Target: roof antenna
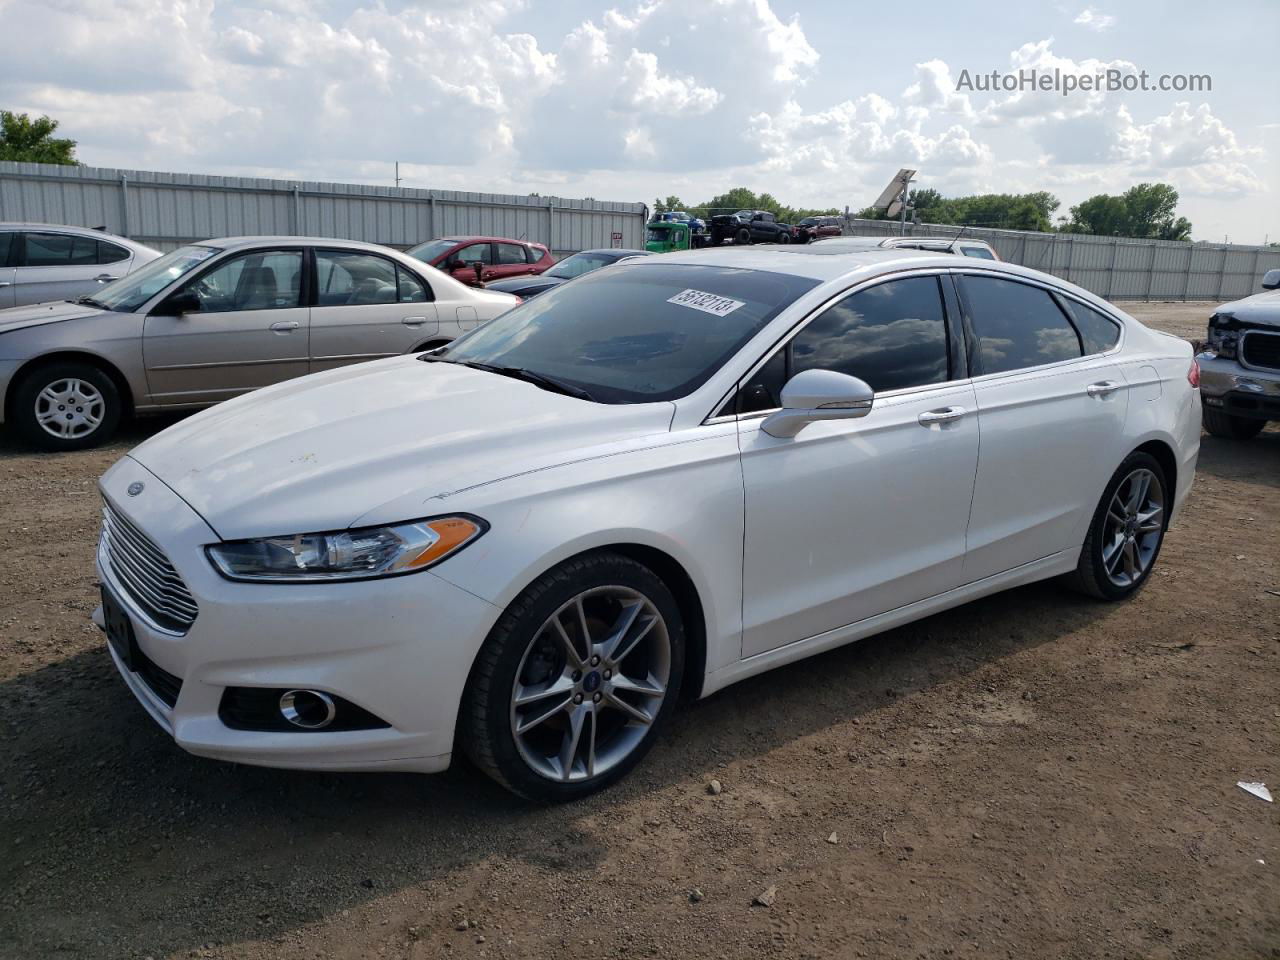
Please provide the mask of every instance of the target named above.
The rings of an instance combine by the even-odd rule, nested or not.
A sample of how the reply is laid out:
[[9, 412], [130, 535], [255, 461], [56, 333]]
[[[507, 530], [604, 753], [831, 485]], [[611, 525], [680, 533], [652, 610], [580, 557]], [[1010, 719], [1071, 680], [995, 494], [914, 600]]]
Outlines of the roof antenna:
[[954, 253], [956, 245], [963, 236], [970, 226], [969, 224], [965, 224], [953, 239], [947, 250], [948, 253]]

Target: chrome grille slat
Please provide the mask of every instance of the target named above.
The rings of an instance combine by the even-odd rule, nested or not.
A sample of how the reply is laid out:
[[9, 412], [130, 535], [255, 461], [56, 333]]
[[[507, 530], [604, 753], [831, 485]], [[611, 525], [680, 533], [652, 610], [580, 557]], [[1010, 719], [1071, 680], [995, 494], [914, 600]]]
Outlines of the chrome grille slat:
[[109, 566], [120, 586], [148, 617], [165, 629], [182, 633], [193, 623], [198, 613], [198, 607], [186, 584], [161, 549], [134, 524], [113, 507], [109, 501], [104, 501], [102, 540]]

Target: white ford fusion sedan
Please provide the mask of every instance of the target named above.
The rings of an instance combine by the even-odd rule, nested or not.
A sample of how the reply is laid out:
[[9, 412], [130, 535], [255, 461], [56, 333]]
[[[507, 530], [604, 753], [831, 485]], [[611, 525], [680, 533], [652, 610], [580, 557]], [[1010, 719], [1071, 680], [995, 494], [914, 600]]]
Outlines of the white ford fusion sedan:
[[1197, 369], [1188, 343], [1150, 330], [1081, 288], [1019, 266], [902, 249], [825, 253], [815, 247], [716, 249], [646, 258], [603, 269], [537, 297], [436, 351], [338, 369], [268, 387], [194, 416], [145, 441], [103, 476], [104, 522], [97, 558], [103, 601], [98, 617], [119, 672], [153, 718], [192, 754], [254, 764], [325, 770], [444, 770], [457, 748], [498, 781], [530, 799], [571, 799], [619, 779], [649, 750], [680, 696], [705, 696], [743, 678], [1009, 587], [1064, 574], [1095, 597], [1119, 601], [1143, 586], [1194, 476], [1201, 417]]

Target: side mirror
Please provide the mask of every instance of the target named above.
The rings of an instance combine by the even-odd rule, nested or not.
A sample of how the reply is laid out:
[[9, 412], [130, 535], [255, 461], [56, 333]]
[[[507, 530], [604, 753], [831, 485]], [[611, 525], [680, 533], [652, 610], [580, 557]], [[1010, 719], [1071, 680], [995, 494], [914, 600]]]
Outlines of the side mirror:
[[202, 304], [194, 292], [186, 291], [169, 298], [164, 304], [164, 311], [166, 315], [179, 316], [188, 313], [200, 312]]
[[1270, 290], [1280, 288], [1280, 269], [1273, 269], [1267, 271], [1264, 275], [1261, 285], [1263, 289]]
[[792, 438], [809, 423], [814, 421], [855, 419], [866, 416], [872, 410], [874, 391], [866, 382], [858, 378], [830, 370], [812, 369], [797, 374], [786, 383], [781, 392], [782, 409], [766, 417], [761, 424], [762, 431], [776, 438]]

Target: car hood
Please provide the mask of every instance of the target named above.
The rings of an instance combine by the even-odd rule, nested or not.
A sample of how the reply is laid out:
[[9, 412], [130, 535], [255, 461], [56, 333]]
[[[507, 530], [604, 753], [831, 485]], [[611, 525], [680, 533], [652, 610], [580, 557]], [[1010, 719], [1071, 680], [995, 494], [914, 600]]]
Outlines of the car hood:
[[1253, 324], [1275, 326], [1280, 327], [1280, 289], [1265, 291], [1243, 299], [1223, 304], [1217, 307], [1213, 313], [1233, 316], [1236, 320]]
[[0, 334], [35, 326], [98, 315], [106, 311], [84, 304], [76, 304], [66, 301], [52, 301], [42, 303], [4, 309], [0, 309]]
[[530, 275], [487, 283], [485, 289], [489, 291], [503, 292], [521, 296], [528, 294], [539, 293], [565, 282], [562, 278]]
[[[224, 540], [347, 528], [359, 521], [369, 524], [401, 521], [448, 511], [448, 494], [517, 474], [601, 455], [639, 437], [669, 433], [672, 404], [604, 405], [553, 393], [525, 382], [456, 365], [396, 357], [313, 375], [259, 390], [190, 417], [144, 442], [129, 454], [186, 500]], [[378, 512], [384, 505], [405, 515], [385, 516]]]

